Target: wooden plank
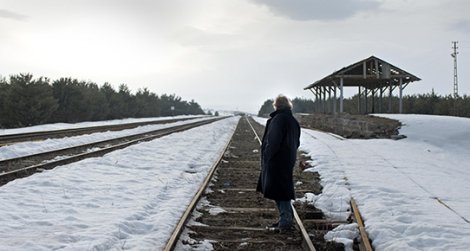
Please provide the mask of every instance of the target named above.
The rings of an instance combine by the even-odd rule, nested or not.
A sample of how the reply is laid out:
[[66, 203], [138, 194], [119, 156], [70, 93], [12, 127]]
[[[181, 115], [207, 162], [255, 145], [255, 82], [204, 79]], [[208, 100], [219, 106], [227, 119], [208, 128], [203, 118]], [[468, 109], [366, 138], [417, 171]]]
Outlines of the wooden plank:
[[[219, 239], [211, 239], [211, 241], [213, 241], [221, 243], [242, 243], [261, 244], [270, 244], [275, 243], [279, 244], [281, 240], [277, 239], [254, 239], [250, 238], [250, 239], [229, 240]], [[286, 240], [282, 240], [282, 243], [290, 244], [294, 244], [297, 245], [298, 243], [298, 241], [287, 239]]]
[[253, 192], [257, 190], [253, 188], [226, 188], [224, 189], [218, 189], [217, 191], [221, 190], [223, 191], [227, 191], [242, 192]]
[[191, 226], [191, 228], [201, 228], [214, 230], [218, 230], [223, 231], [228, 230], [233, 231], [231, 230], [242, 231], [254, 231], [258, 232], [260, 231], [264, 232], [269, 231], [265, 228], [257, 228], [251, 227], [233, 226], [218, 226], [200, 225], [194, 225], [196, 226]]
[[[367, 80], [377, 79], [377, 75], [375, 74], [369, 74], [365, 75], [364, 74], [360, 75], [336, 75], [333, 77], [338, 78], [344, 78], [345, 83], [347, 80], [356, 79], [369, 79]], [[408, 75], [404, 74], [392, 74], [389, 79], [394, 79], [410, 77]]]
[[277, 212], [277, 210], [273, 208], [221, 208], [228, 213], [234, 213], [255, 212]]
[[315, 224], [348, 224], [351, 222], [345, 221], [336, 221], [325, 219], [307, 219], [303, 221], [304, 223]]
[[[231, 163], [231, 164], [235, 163], [239, 164], [240, 163], [247, 163], [251, 164], [251, 163], [255, 164], [259, 164], [260, 162], [260, 160], [238, 160], [234, 159], [236, 160], [229, 160], [231, 161], [224, 160], [223, 164], [224, 163]], [[228, 168], [227, 166], [226, 168]], [[225, 171], [225, 168], [224, 169]]]
[[[248, 174], [259, 174], [260, 170], [258, 167], [259, 165], [259, 161], [256, 161], [256, 165], [255, 165], [248, 167], [238, 167], [234, 168], [230, 167], [220, 167], [220, 170], [236, 172], [240, 172]], [[254, 167], [256, 168], [253, 168]]]
[[373, 250], [371, 244], [370, 244], [368, 236], [364, 226], [363, 221], [356, 203], [354, 199], [355, 198], [351, 198], [351, 205], [354, 215], [355, 218], [358, 224], [360, 233], [361, 235], [362, 242], [366, 251], [371, 251]]
[[[253, 188], [226, 188], [224, 189], [218, 189], [217, 191], [221, 190], [226, 191], [244, 192], [254, 192], [257, 190]], [[295, 189], [295, 192], [303, 193], [312, 192], [312, 190], [306, 189]]]

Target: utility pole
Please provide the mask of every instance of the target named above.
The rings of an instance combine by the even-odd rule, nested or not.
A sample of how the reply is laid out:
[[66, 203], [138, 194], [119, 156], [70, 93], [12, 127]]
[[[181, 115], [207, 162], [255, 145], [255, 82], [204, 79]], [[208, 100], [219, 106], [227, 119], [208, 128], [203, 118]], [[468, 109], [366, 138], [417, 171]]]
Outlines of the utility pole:
[[453, 47], [452, 45], [453, 52], [451, 55], [454, 59], [454, 77], [453, 93], [454, 97], [458, 97], [458, 84], [457, 67], [457, 53], [458, 55], [457, 49], [458, 49], [457, 45], [458, 41], [452, 41]]

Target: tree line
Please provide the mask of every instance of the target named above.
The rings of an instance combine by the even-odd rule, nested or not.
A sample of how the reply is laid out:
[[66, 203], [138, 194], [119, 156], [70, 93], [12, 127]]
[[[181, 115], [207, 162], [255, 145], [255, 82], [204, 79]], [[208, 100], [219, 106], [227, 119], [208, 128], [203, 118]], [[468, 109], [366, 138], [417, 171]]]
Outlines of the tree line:
[[[437, 95], [433, 90], [431, 93], [423, 94], [405, 95], [402, 100], [403, 108], [403, 113], [412, 114], [419, 114], [442, 115], [465, 117], [470, 117], [470, 97], [466, 95], [462, 96], [443, 95]], [[322, 112], [331, 113], [330, 99], [325, 102], [325, 106], [319, 101], [314, 101], [309, 99], [296, 98], [292, 100], [293, 106], [293, 112], [298, 113], [307, 113]], [[391, 102], [391, 108], [389, 111], [389, 98], [387, 97], [381, 100], [377, 97], [372, 98], [368, 97], [367, 113], [399, 113], [399, 98], [392, 95]], [[350, 114], [363, 114], [365, 112], [365, 101], [363, 97], [360, 100], [358, 95], [343, 99], [343, 111]], [[273, 100], [270, 99], [265, 101], [258, 112], [258, 116], [266, 116], [273, 111], [272, 104]], [[339, 110], [339, 101], [336, 109]], [[359, 107], [361, 107], [361, 112], [359, 112]]]
[[33, 74], [20, 74], [10, 76], [9, 79], [0, 78], [0, 128], [12, 128], [59, 122], [72, 123], [87, 121], [96, 121], [116, 119], [184, 115], [205, 114], [200, 105], [193, 100], [188, 102], [173, 94], [169, 95], [165, 94], [159, 96], [151, 92], [146, 88], [140, 89], [133, 95], [126, 84], [121, 84], [116, 91], [108, 82], [99, 87], [96, 83], [69, 78], [62, 78], [52, 81], [46, 77], [33, 78]]
[[[315, 109], [315, 104], [312, 100], [304, 98], [299, 98], [297, 97], [291, 100], [293, 105], [293, 112], [296, 113], [313, 113]], [[263, 104], [260, 109], [258, 113], [258, 116], [265, 117], [267, 117], [270, 113], [274, 111], [273, 104], [274, 99], [267, 99]]]

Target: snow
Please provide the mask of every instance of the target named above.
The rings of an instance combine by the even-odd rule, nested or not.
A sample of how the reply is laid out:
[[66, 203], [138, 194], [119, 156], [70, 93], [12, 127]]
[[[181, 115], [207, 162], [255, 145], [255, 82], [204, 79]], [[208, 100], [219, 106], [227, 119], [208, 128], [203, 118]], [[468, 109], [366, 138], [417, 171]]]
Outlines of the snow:
[[[210, 117], [205, 117], [203, 118], [199, 118], [181, 121], [170, 123], [150, 125], [140, 126], [135, 128], [117, 131], [98, 132], [96, 133], [60, 138], [55, 138], [47, 139], [42, 141], [24, 142], [14, 144], [1, 147], [0, 150], [0, 160], [4, 160], [17, 157], [61, 149], [95, 142], [105, 140], [136, 134], [143, 133], [166, 128], [174, 126], [187, 124], [210, 119]], [[35, 127], [35, 129], [43, 129], [49, 126], [45, 125], [40, 127]], [[104, 122], [98, 122], [98, 126]]]
[[153, 250], [161, 249], [210, 168], [233, 134], [239, 117], [232, 117], [211, 124], [135, 145], [110, 153], [98, 158], [91, 158], [10, 182], [0, 188], [0, 250]]
[[400, 133], [408, 137], [398, 141], [383, 139], [361, 140], [348, 139], [341, 140], [329, 134], [313, 130], [303, 129], [301, 139], [301, 149], [307, 152], [312, 158], [313, 170], [320, 172], [324, 192], [318, 196], [308, 195], [309, 199], [303, 198], [325, 211], [328, 216], [334, 219], [344, 219], [345, 202], [349, 202], [351, 197], [355, 198], [366, 225], [366, 229], [376, 250], [467, 250], [470, 245], [470, 224], [464, 220], [470, 220], [470, 124], [470, 119], [440, 116], [420, 115], [395, 115], [381, 114], [381, 116], [397, 119], [403, 123]]
[[[0, 188], [0, 250], [49, 250], [53, 249], [72, 250], [159, 250], [170, 235], [176, 223], [212, 164], [233, 133], [238, 117], [233, 117], [215, 123], [132, 146], [106, 155], [100, 158], [91, 158], [11, 182]], [[440, 116], [376, 114], [397, 119], [404, 124], [400, 132], [408, 137], [400, 140], [376, 139], [366, 140], [340, 139], [330, 134], [302, 128], [301, 149], [311, 156], [313, 167], [305, 171], [319, 171], [324, 192], [320, 195], [306, 194], [302, 200], [322, 209], [329, 218], [343, 221], [350, 213], [349, 202], [352, 197], [356, 200], [375, 250], [467, 250], [470, 245], [470, 224], [464, 220], [470, 218], [470, 119]], [[344, 243], [349, 247], [352, 239], [358, 236], [355, 223], [334, 228], [325, 238]], [[198, 250], [205, 250], [211, 247], [210, 241], [201, 242]], [[23, 148], [33, 148], [34, 142], [24, 143]], [[186, 246], [178, 245], [180, 249], [191, 250]], [[255, 118], [264, 125], [265, 119]], [[76, 141], [71, 137], [62, 141]], [[214, 214], [221, 210], [213, 207]]]
[[88, 122], [70, 123], [59, 123], [40, 125], [19, 128], [9, 129], [0, 129], [0, 135], [6, 135], [22, 133], [44, 131], [80, 128], [96, 126], [114, 125], [123, 124], [142, 122], [153, 121], [170, 120], [175, 119], [185, 119], [192, 118], [201, 117], [201, 115], [178, 115], [180, 116], [166, 117], [161, 117], [139, 118], [134, 118], [120, 119], [94, 122], [86, 121]]
[[324, 237], [327, 241], [332, 241], [342, 243], [345, 245], [345, 250], [353, 250], [352, 248], [353, 244], [353, 240], [359, 235], [359, 231], [357, 223], [353, 223], [349, 224], [344, 224], [337, 227], [331, 231], [327, 233]]

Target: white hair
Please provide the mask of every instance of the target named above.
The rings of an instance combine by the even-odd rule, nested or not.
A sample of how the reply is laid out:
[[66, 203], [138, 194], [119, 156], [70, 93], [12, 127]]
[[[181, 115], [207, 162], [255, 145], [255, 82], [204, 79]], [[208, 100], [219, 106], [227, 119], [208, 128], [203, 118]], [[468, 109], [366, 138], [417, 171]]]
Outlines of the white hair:
[[293, 107], [292, 103], [285, 95], [279, 94], [275, 99], [273, 103], [273, 106], [275, 110], [286, 109], [292, 109]]

